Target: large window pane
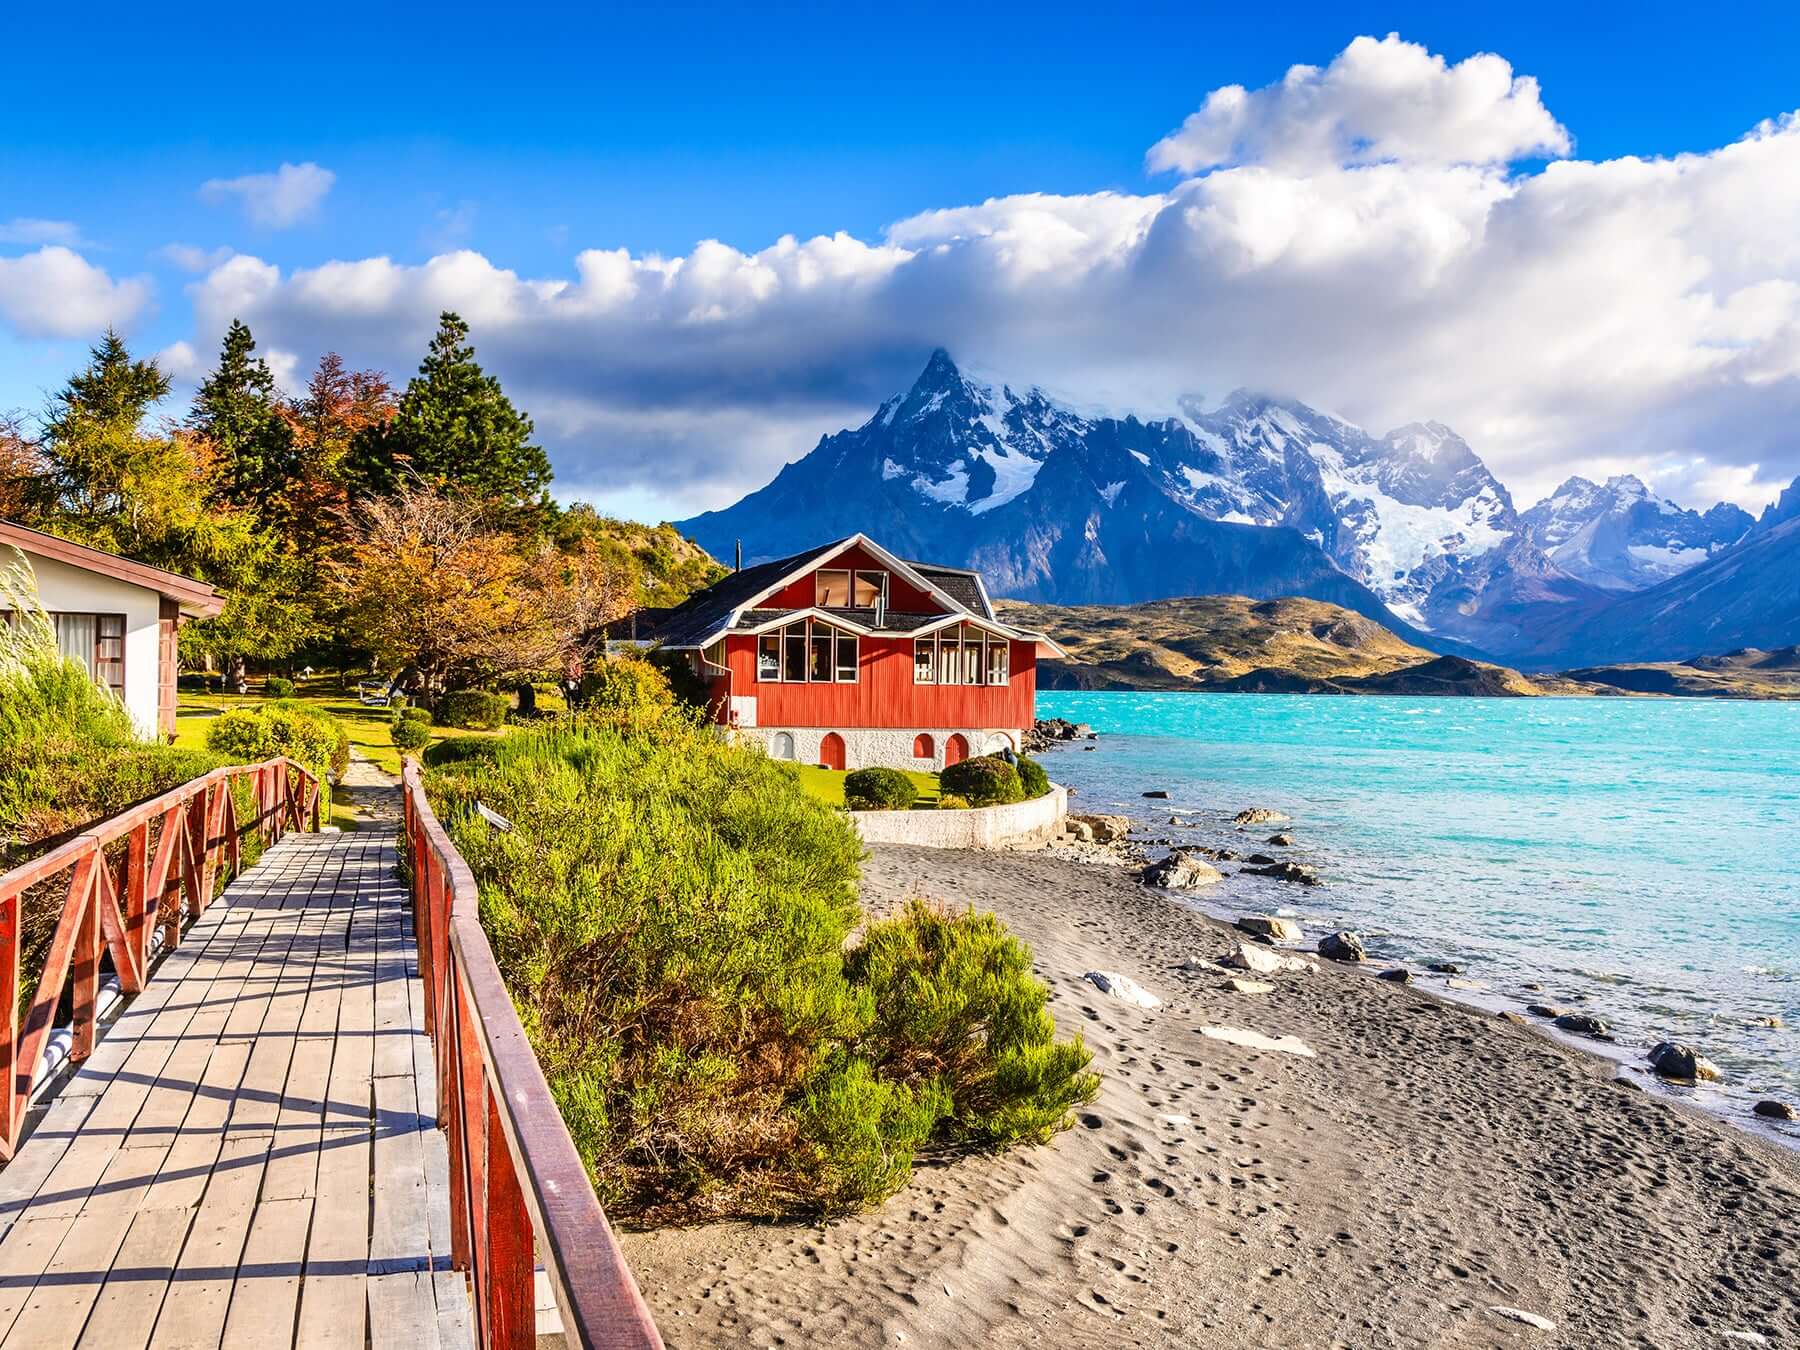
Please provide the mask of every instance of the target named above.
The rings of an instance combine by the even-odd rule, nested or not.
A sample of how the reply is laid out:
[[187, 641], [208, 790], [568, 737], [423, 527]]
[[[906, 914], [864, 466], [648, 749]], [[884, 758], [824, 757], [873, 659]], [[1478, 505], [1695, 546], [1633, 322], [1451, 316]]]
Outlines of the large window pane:
[[915, 639], [915, 684], [929, 684], [935, 682], [935, 644], [932, 638]]
[[810, 647], [811, 655], [808, 678], [814, 681], [830, 682], [833, 677], [833, 647], [832, 630], [821, 627], [814, 627]]
[[982, 681], [982, 654], [983, 648], [981, 635], [971, 630], [965, 630], [963, 641], [963, 660], [964, 682], [971, 685], [979, 685]]
[[939, 635], [939, 684], [955, 685], [962, 684], [960, 650], [956, 629], [951, 629]]
[[806, 681], [807, 660], [805, 632], [804, 625], [795, 625], [783, 630], [784, 655], [783, 680], [791, 682], [802, 682]]
[[97, 616], [90, 614], [70, 614], [58, 613], [51, 616], [58, 647], [62, 654], [77, 661], [93, 676], [96, 672]]
[[855, 574], [854, 605], [861, 608], [875, 608], [885, 598], [888, 573], [860, 571]]
[[987, 651], [988, 675], [987, 682], [991, 685], [1006, 685], [1009, 679], [1009, 644], [1007, 640], [989, 637]]
[[781, 675], [780, 662], [780, 633], [763, 634], [759, 639], [757, 673], [758, 681], [778, 681]]
[[850, 575], [849, 571], [821, 570], [816, 575], [816, 604], [820, 607], [845, 607], [849, 605]]
[[122, 695], [124, 690], [125, 650], [125, 615], [100, 615], [96, 617], [97, 630], [94, 674], [99, 681]]
[[858, 638], [853, 634], [839, 633], [836, 639], [836, 679], [840, 682], [855, 682], [858, 677]]

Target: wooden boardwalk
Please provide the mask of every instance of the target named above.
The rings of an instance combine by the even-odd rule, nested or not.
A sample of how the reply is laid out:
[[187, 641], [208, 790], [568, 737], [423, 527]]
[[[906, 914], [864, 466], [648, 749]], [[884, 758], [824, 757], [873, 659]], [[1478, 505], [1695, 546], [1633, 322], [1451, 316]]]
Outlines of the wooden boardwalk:
[[450, 1189], [407, 895], [391, 833], [381, 832], [286, 836], [206, 910], [48, 1110], [0, 1179], [0, 1348], [99, 1347], [455, 1347], [472, 1342], [465, 1277], [450, 1269]]

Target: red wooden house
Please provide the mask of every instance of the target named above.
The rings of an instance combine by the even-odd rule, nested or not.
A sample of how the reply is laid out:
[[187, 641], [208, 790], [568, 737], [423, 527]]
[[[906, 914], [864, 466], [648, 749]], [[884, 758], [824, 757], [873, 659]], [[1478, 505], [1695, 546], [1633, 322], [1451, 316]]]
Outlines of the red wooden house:
[[688, 654], [696, 672], [709, 681], [718, 720], [762, 741], [771, 756], [842, 769], [878, 765], [929, 770], [1007, 746], [1017, 751], [1034, 716], [1037, 657], [1064, 654], [1048, 637], [1010, 627], [996, 618], [980, 577], [973, 571], [900, 559], [860, 534], [797, 555], [740, 570], [670, 611], [641, 617], [635, 639], [642, 645]]

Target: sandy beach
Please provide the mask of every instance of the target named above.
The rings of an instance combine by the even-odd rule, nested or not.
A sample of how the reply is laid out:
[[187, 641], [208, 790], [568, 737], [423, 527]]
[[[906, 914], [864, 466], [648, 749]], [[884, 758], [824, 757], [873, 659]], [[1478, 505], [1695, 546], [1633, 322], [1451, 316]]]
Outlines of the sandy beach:
[[[1272, 993], [1235, 993], [1217, 973], [1178, 970], [1185, 957], [1221, 957], [1237, 944], [1228, 928], [1138, 884], [1134, 872], [1043, 853], [968, 853], [879, 846], [866, 866], [865, 901], [879, 911], [915, 894], [993, 909], [1032, 946], [1061, 1028], [1085, 1035], [1104, 1088], [1075, 1126], [1046, 1147], [930, 1163], [878, 1211], [823, 1225], [730, 1225], [626, 1235], [626, 1252], [670, 1346], [1717, 1346], [1800, 1343], [1800, 1156], [1618, 1080], [1618, 1067], [1510, 1021], [1334, 967], [1271, 976]], [[1082, 977], [1089, 969], [1121, 972], [1162, 998], [1153, 1011], [1108, 998]], [[1313, 1056], [1242, 1046], [1202, 1034], [1201, 1027], [1233, 1027], [1298, 1040]]]

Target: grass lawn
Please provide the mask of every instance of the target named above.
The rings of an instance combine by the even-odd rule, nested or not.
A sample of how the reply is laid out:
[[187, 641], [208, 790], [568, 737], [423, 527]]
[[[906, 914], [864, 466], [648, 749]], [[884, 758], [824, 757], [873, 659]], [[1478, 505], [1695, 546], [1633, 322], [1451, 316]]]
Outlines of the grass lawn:
[[[844, 794], [844, 783], [846, 772], [826, 769], [815, 765], [795, 764], [802, 786], [808, 794], [829, 805], [841, 808], [845, 805]], [[935, 809], [939, 792], [938, 774], [929, 772], [904, 771], [920, 793], [914, 809]]]

